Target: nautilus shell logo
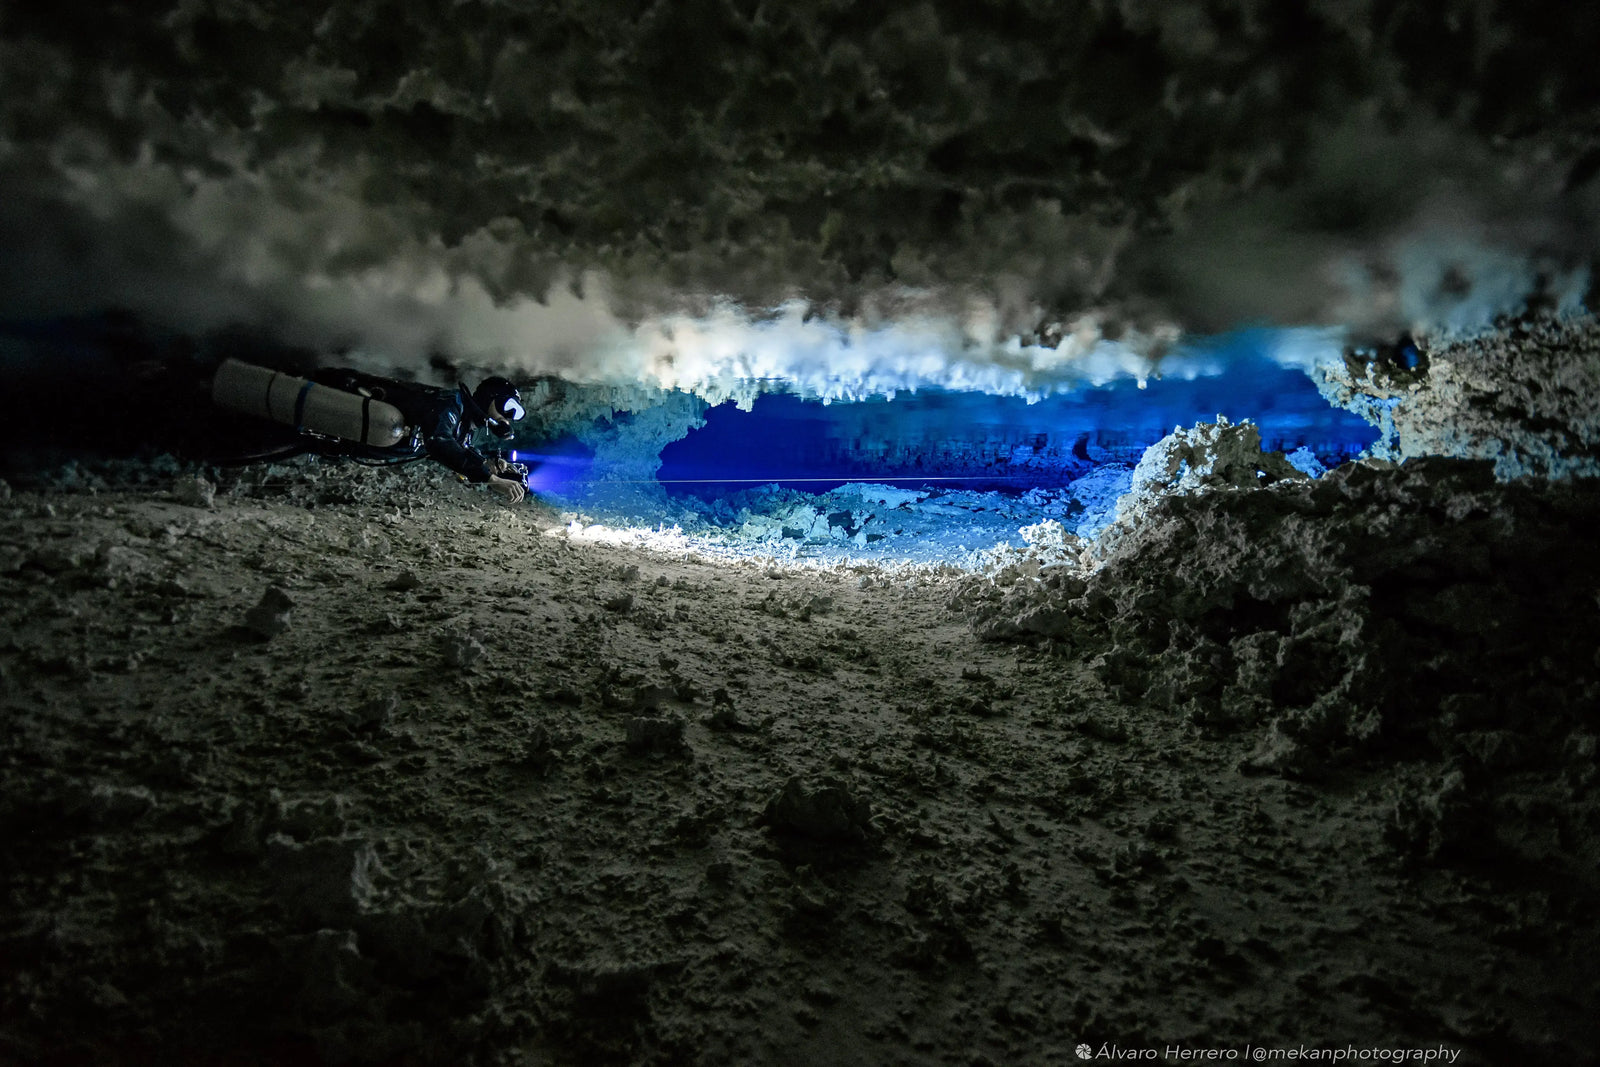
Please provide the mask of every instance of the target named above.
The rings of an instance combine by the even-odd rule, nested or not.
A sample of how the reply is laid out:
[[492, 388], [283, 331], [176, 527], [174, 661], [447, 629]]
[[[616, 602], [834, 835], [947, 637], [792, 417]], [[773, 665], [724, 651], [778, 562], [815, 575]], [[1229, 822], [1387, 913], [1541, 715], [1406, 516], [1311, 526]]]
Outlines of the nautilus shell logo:
[[1093, 1049], [1088, 1043], [1080, 1043], [1076, 1048], [1076, 1053], [1080, 1059], [1087, 1060], [1093, 1058]]

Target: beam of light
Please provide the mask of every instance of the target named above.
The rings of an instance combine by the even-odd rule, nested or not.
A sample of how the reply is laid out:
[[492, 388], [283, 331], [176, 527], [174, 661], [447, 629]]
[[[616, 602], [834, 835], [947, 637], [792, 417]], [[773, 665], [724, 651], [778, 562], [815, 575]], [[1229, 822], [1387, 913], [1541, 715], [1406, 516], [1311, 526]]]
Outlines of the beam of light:
[[565, 439], [541, 450], [512, 450], [506, 454], [510, 462], [527, 464], [530, 470], [523, 482], [529, 491], [545, 495], [567, 495], [575, 488], [584, 484], [593, 464], [593, 457], [574, 442]]
[[510, 462], [536, 463], [541, 465], [550, 464], [573, 466], [582, 466], [590, 461], [582, 457], [567, 455], [559, 455], [528, 451], [513, 450], [507, 454]]

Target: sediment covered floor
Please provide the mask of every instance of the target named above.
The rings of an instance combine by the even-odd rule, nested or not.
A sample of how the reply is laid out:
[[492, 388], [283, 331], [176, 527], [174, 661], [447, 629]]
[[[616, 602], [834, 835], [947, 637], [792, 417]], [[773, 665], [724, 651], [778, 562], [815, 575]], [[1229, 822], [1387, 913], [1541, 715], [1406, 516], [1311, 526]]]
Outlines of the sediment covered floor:
[[[1094, 573], [1021, 565], [1005, 576], [915, 576], [860, 565], [808, 569], [648, 552], [572, 538], [555, 512], [499, 506], [426, 472], [307, 468], [277, 483], [249, 473], [210, 496], [186, 478], [13, 492], [0, 506], [0, 885], [0, 1059], [17, 1063], [1064, 1063], [1090, 1045], [1448, 1047], [1469, 1063], [1589, 1063], [1600, 1046], [1594, 789], [1596, 589], [1575, 523], [1595, 513], [1592, 493], [1498, 487], [1463, 467], [1337, 472], [1319, 483], [1169, 500]], [[1239, 533], [1262, 555], [1300, 544], [1302, 586], [1240, 589], [1262, 573]], [[1505, 571], [1518, 581], [1542, 567], [1551, 585], [1510, 591], [1496, 576], [1518, 540], [1540, 555]], [[1458, 654], [1522, 671], [1440, 683]], [[1541, 659], [1514, 644], [1555, 626], [1572, 636]], [[1520, 634], [1451, 623], [1504, 607]], [[1328, 708], [1373, 708], [1370, 722]]]

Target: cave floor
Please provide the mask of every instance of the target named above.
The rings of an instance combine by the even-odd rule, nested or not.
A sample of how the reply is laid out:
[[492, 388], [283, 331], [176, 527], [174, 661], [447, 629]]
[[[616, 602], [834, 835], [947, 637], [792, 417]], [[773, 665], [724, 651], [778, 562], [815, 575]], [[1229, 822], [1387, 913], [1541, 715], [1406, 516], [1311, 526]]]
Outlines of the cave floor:
[[[1073, 649], [983, 644], [947, 606], [950, 583], [869, 568], [787, 569], [573, 540], [555, 513], [386, 475], [372, 492], [272, 494], [243, 485], [204, 507], [159, 488], [15, 494], [0, 507], [0, 817], [4, 826], [0, 1061], [52, 1063], [1069, 1063], [1076, 1046], [1200, 1050], [1253, 1046], [1466, 1049], [1462, 1062], [1503, 1062], [1496, 1050], [1592, 1051], [1593, 915], [1550, 927], [1561, 894], [1488, 870], [1403, 868], [1384, 844], [1384, 773], [1354, 769], [1313, 784], [1240, 773], [1246, 739], [1205, 739], [1167, 713], [1113, 699]], [[286, 599], [250, 616], [270, 586]]]

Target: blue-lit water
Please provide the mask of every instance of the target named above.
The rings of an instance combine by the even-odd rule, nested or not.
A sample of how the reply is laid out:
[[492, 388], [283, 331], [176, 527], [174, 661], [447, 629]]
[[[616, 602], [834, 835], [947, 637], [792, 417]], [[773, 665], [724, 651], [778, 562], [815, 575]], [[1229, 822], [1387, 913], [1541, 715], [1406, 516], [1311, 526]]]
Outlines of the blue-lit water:
[[1266, 449], [1290, 452], [1305, 446], [1330, 466], [1358, 454], [1376, 440], [1379, 432], [1356, 414], [1330, 407], [1304, 372], [1230, 341], [1235, 350], [1219, 351], [1220, 374], [1186, 380], [1152, 378], [1143, 389], [1132, 379], [1029, 403], [1019, 398], [930, 390], [859, 402], [826, 404], [780, 393], [762, 395], [748, 412], [726, 403], [706, 412], [705, 426], [664, 448], [658, 478], [669, 491], [711, 497], [755, 484], [771, 483], [818, 493], [851, 481], [890, 481], [1012, 490], [1065, 485], [1105, 462], [1135, 463], [1143, 450], [1177, 427], [1212, 421], [1219, 415], [1258, 423]]

